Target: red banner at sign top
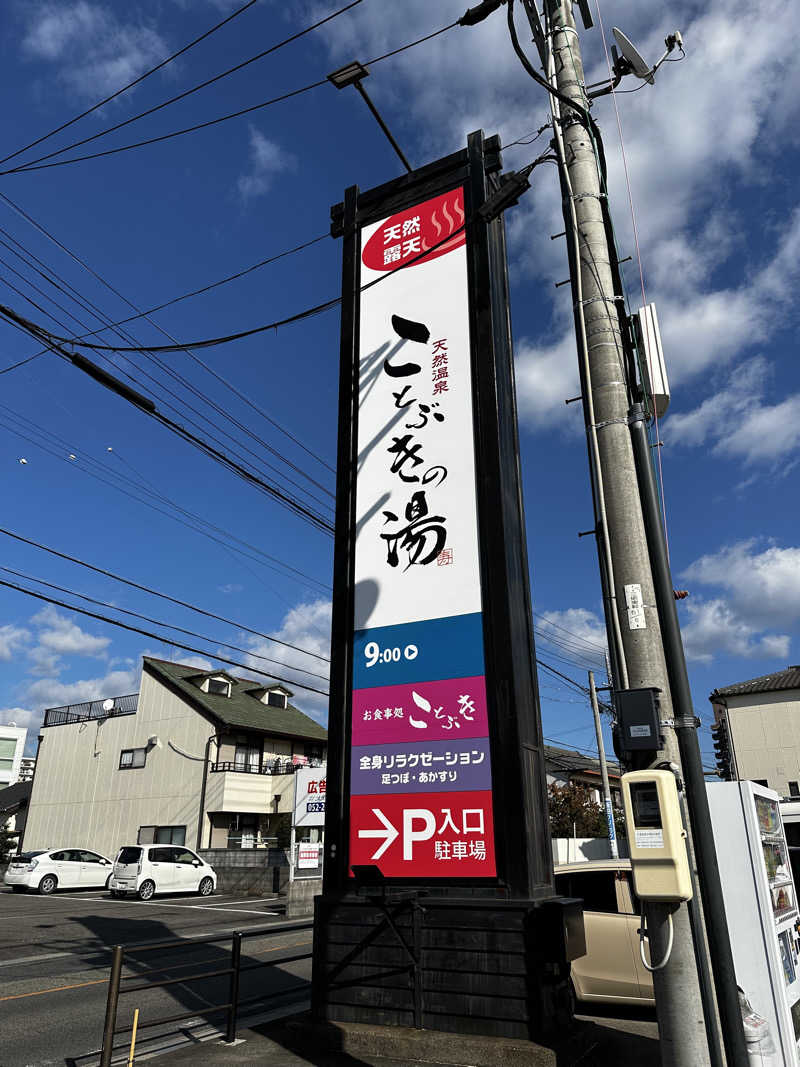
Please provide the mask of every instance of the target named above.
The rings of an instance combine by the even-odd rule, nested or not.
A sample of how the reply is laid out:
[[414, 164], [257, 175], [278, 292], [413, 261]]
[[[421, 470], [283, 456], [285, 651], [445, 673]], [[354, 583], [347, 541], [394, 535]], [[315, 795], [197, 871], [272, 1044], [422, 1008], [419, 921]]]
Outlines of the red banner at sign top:
[[[448, 192], [398, 212], [384, 221], [366, 243], [361, 257], [365, 266], [376, 271], [391, 271], [407, 262], [411, 265], [428, 262], [465, 244], [463, 190], [460, 186]], [[420, 255], [433, 248], [428, 256]]]

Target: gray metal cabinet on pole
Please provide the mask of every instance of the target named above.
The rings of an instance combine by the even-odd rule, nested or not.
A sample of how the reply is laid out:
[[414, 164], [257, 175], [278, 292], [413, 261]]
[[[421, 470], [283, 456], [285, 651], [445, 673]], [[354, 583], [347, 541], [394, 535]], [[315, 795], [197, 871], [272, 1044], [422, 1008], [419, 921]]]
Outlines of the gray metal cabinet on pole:
[[[672, 723], [672, 705], [628, 421], [630, 399], [623, 346], [616, 303], [623, 296], [615, 292], [603, 202], [605, 196], [592, 132], [580, 116], [587, 108], [582, 61], [570, 0], [547, 0], [548, 27], [553, 59], [553, 76], [560, 94], [577, 104], [578, 113], [565, 106], [556, 121], [555, 140], [561, 156], [567, 242], [572, 244], [573, 290], [587, 434], [596, 439], [596, 469], [592, 471], [598, 503], [598, 539], [606, 539], [613, 588], [603, 591], [612, 600], [622, 647], [616, 650], [624, 665], [628, 688], [658, 688], [662, 722]], [[664, 959], [670, 915], [674, 928], [674, 942], [668, 964], [653, 974], [663, 1067], [706, 1067], [710, 1062], [701, 994], [686, 904], [649, 903], [646, 912], [652, 960]], [[673, 726], [665, 724], [659, 757], [680, 767], [680, 752]]]

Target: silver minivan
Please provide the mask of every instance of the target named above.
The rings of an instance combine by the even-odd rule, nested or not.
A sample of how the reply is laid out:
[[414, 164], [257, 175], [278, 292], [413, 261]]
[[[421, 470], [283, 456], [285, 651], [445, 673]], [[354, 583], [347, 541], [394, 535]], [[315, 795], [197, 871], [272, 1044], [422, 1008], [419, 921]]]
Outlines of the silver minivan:
[[211, 895], [216, 889], [217, 876], [213, 868], [188, 848], [184, 846], [157, 844], [123, 846], [116, 855], [109, 887], [112, 897], [123, 897], [129, 894], [138, 896], [140, 900], [149, 900], [157, 893], [195, 892], [203, 896]]

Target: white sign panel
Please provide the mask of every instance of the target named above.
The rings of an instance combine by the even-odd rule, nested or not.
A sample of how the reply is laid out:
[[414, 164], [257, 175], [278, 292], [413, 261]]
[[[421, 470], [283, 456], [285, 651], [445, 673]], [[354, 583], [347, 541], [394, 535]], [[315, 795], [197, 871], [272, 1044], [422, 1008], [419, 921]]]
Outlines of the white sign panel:
[[298, 869], [308, 869], [317, 868], [320, 864], [320, 851], [321, 845], [314, 843], [310, 844], [302, 843], [297, 845], [297, 861], [296, 865]]
[[[475, 483], [466, 244], [464, 230], [463, 190], [458, 188], [363, 228], [360, 321], [360, 380], [358, 428], [357, 526], [355, 560], [355, 631], [481, 611]], [[414, 259], [431, 247], [433, 255], [415, 263]], [[434, 248], [451, 231], [453, 239]], [[391, 268], [405, 266], [392, 275]]]
[[303, 767], [297, 769], [294, 776], [295, 784], [295, 803], [294, 826], [317, 827], [324, 826], [325, 818], [326, 784], [326, 764], [317, 768]]

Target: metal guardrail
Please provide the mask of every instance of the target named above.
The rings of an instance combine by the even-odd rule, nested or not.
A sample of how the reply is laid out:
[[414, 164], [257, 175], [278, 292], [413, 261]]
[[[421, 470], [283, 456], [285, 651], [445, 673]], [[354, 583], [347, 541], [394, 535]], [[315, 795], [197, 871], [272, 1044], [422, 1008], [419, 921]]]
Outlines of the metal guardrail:
[[[239, 1008], [308, 988], [305, 982], [266, 994], [261, 994], [241, 1001], [239, 994], [241, 972], [264, 967], [272, 967], [310, 958], [312, 951], [291, 954], [274, 959], [241, 964], [241, 941], [251, 938], [313, 928], [313, 920], [302, 920], [295, 922], [243, 931], [235, 931], [230, 935], [212, 935], [152, 943], [113, 946], [100, 1063], [100, 1067], [111, 1067], [113, 1053], [128, 1045], [114, 1045], [115, 1036], [132, 1031], [133, 1026], [120, 1027], [116, 1025], [119, 997], [129, 993], [203, 980], [214, 977], [229, 976], [228, 1001], [221, 1004], [205, 1006], [201, 1009], [138, 1023], [138, 1030], [182, 1021], [202, 1015], [226, 1013], [225, 1042], [230, 1044], [236, 1040]], [[150, 973], [165, 974], [172, 968], [154, 968], [128, 976], [122, 976], [126, 953], [154, 951], [182, 948], [192, 948], [198, 945], [223, 942], [229, 938], [231, 942], [230, 966], [190, 975], [135, 983], [136, 979]], [[135, 982], [123, 987], [123, 982]]]
[[109, 710], [104, 709], [107, 699], [90, 701], [47, 709], [44, 714], [43, 727], [63, 725], [84, 722], [136, 713], [138, 704], [138, 693], [110, 698], [113, 702], [113, 707]]

